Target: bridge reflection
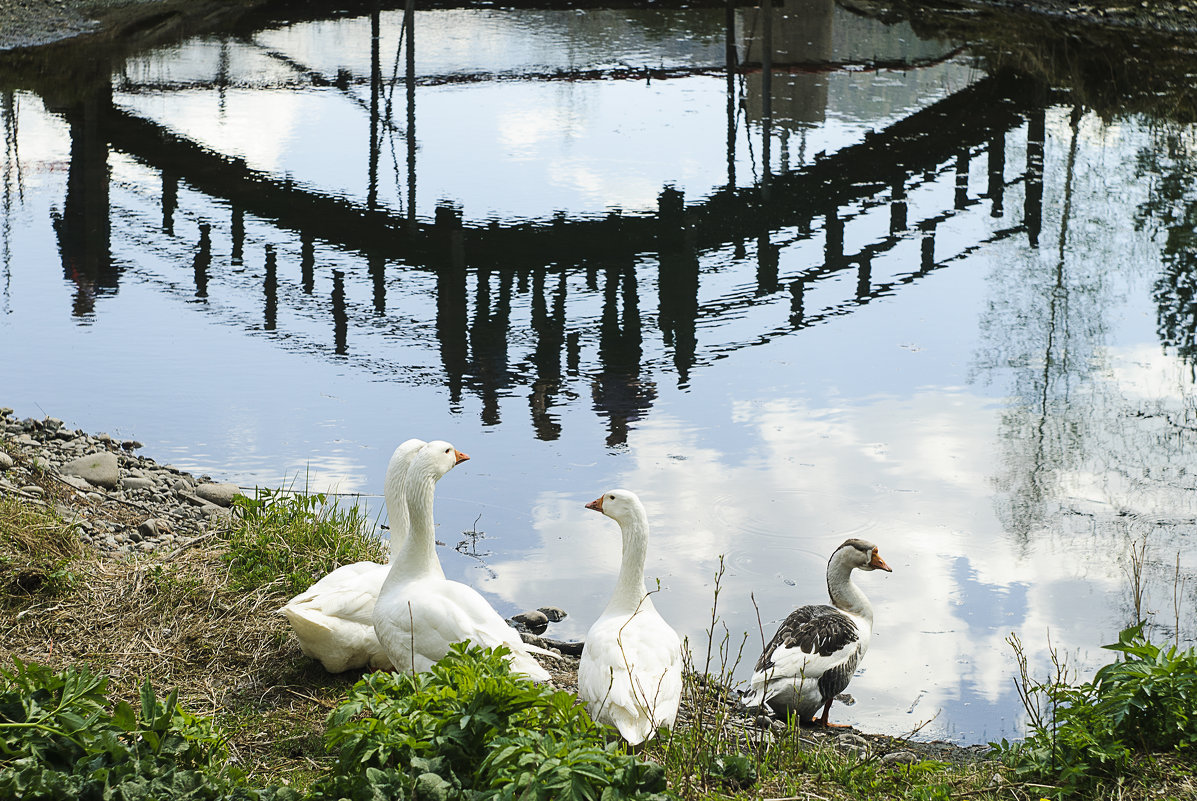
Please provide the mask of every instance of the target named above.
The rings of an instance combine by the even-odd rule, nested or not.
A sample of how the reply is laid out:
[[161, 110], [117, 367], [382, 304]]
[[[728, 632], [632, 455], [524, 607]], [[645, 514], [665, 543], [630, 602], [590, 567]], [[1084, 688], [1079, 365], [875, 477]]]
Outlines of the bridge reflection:
[[[731, 5], [727, 19], [728, 183], [702, 198], [688, 200], [675, 188], [663, 187], [655, 213], [559, 216], [539, 222], [505, 221], [466, 226], [461, 209], [444, 202], [430, 221], [415, 216], [415, 16], [406, 14], [406, 124], [398, 127], [391, 116], [378, 46], [379, 12], [373, 12], [369, 115], [369, 188], [365, 204], [317, 191], [250, 166], [115, 105], [110, 82], [102, 82], [81, 101], [52, 107], [69, 123], [72, 146], [65, 204], [55, 223], [64, 273], [77, 287], [75, 314], [90, 314], [97, 294], [117, 291], [121, 271], [112, 258], [108, 159], [113, 151], [127, 154], [160, 174], [161, 232], [176, 237], [180, 182], [227, 207], [227, 221], [200, 221], [193, 250], [194, 299], [206, 303], [213, 272], [224, 268], [213, 259], [213, 237], [228, 232], [229, 270], [245, 266], [246, 214], [299, 238], [300, 296], [279, 291], [279, 252], [268, 244], [261, 267], [261, 330], [277, 331], [287, 308], [313, 307], [331, 321], [333, 355], [350, 355], [354, 330], [374, 326], [403, 337], [388, 316], [388, 266], [415, 269], [435, 275], [435, 330], [444, 382], [455, 405], [468, 393], [479, 399], [484, 424], [500, 423], [500, 398], [526, 389], [535, 436], [550, 441], [562, 432], [555, 408], [577, 396], [572, 386], [585, 375], [594, 411], [607, 420], [609, 445], [623, 443], [630, 425], [648, 413], [656, 399], [655, 370], [645, 359], [646, 324], [655, 324], [680, 384], [701, 364], [860, 308], [1001, 239], [1020, 233], [1036, 246], [1041, 228], [1045, 96], [1011, 75], [985, 78], [851, 146], [819, 157], [797, 169], [773, 172], [768, 150], [774, 131], [772, 74], [794, 64], [773, 62], [771, 9], [761, 10], [760, 62], [742, 63]], [[759, 117], [763, 173], [752, 186], [736, 186], [734, 149], [738, 107], [734, 75], [759, 74], [760, 96], [751, 113]], [[984, 206], [995, 219], [1008, 216], [1004, 195], [1012, 183], [1024, 183], [1020, 219], [951, 253], [939, 253], [936, 231], [948, 221]], [[317, 242], [354, 252], [373, 285], [372, 309], [355, 308], [347, 299], [345, 271], [333, 270], [331, 295], [316, 298]], [[388, 128], [407, 137], [409, 200], [401, 213], [378, 202], [380, 132]], [[721, 251], [755, 256], [755, 280], [700, 302], [706, 255]], [[779, 319], [726, 342], [698, 347], [701, 325], [773, 305], [785, 310]], [[513, 295], [530, 293], [530, 363], [512, 364]], [[822, 238], [822, 262], [799, 269], [782, 269], [781, 250]], [[847, 247], [845, 224], [885, 215], [884, 232]], [[810, 301], [812, 290], [848, 274], [850, 291], [834, 300]], [[600, 307], [595, 326], [570, 303], [571, 292], [592, 296]], [[655, 320], [645, 313], [644, 264], [655, 262]], [[1011, 178], [1006, 141], [1025, 136], [1026, 161]], [[970, 166], [981, 158], [986, 165], [987, 185], [982, 193], [969, 192]], [[883, 279], [874, 274], [879, 259], [903, 261]], [[918, 243], [917, 265], [898, 252], [909, 241]], [[593, 344], [598, 363], [582, 365], [585, 346]], [[950, 194], [920, 191], [943, 184], [953, 187]], [[909, 199], [917, 193], [945, 200]]]

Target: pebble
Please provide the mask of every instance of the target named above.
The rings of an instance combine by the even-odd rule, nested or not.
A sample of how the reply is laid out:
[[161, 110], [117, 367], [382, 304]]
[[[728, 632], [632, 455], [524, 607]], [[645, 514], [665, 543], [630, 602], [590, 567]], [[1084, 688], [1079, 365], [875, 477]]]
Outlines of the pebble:
[[909, 765], [917, 763], [919, 759], [913, 752], [906, 750], [900, 750], [883, 755], [880, 759], [881, 763], [887, 765]]
[[[36, 499], [45, 498], [64, 520], [69, 520], [82, 541], [92, 544], [101, 554], [116, 555], [145, 552], [194, 538], [228, 522], [231, 513], [219, 503], [239, 490], [236, 484], [218, 485], [136, 454], [143, 444], [131, 439], [118, 440], [105, 433], [93, 435], [67, 427], [59, 418], [15, 419], [10, 407], [0, 407], [0, 494], [22, 496], [27, 503], [42, 503]], [[35, 469], [58, 480], [50, 496], [33, 481]], [[129, 519], [142, 521], [131, 526]], [[130, 511], [141, 515], [132, 519]]]

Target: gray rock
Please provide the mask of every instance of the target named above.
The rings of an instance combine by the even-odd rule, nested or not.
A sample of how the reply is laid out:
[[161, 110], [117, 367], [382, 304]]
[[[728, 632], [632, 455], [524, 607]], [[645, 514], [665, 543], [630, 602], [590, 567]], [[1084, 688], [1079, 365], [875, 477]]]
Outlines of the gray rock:
[[116, 488], [119, 480], [119, 470], [116, 456], [110, 452], [104, 451], [81, 457], [63, 465], [62, 470], [63, 474], [79, 476], [94, 485], [110, 489]]
[[234, 495], [240, 492], [239, 485], [232, 483], [212, 483], [198, 485], [195, 489], [195, 494], [202, 499], [226, 508], [231, 506]]
[[125, 440], [121, 442], [121, 447], [127, 451], [131, 451], [139, 449], [143, 447], [143, 444], [135, 440]]
[[854, 750], [867, 750], [869, 743], [865, 738], [859, 735], [851, 733], [846, 733], [838, 736], [835, 741], [837, 746]]
[[170, 528], [169, 524], [165, 521], [157, 518], [149, 518], [141, 523], [138, 527], [138, 531], [144, 539], [157, 539], [166, 536], [170, 536], [164, 532], [169, 532]]
[[919, 759], [913, 752], [906, 750], [900, 750], [883, 755], [880, 759], [880, 763], [888, 765], [908, 765], [917, 763]]
[[121, 479], [121, 487], [128, 490], [147, 489], [153, 486], [153, 481], [147, 478], [136, 476], [127, 476]]
[[0, 470], [8, 470], [14, 466], [14, 461], [10, 455], [4, 451], [0, 451]]
[[544, 614], [549, 622], [555, 623], [559, 622], [567, 617], [567, 613], [563, 610], [557, 607], [549, 606], [539, 607], [538, 611]]
[[545, 613], [538, 610], [530, 610], [514, 615], [511, 620], [518, 629], [525, 629], [535, 634], [541, 633], [548, 627], [549, 619]]
[[40, 498], [44, 496], [45, 492], [40, 486], [34, 485], [28, 485], [20, 488], [19, 492], [23, 495], [30, 497]]

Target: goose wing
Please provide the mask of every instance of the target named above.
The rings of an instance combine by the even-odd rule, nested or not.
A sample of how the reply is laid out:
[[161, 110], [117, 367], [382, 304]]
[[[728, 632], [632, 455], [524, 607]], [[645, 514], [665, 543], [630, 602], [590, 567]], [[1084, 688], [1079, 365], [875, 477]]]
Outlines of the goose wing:
[[546, 680], [551, 677], [530, 655], [518, 632], [509, 626], [479, 593], [469, 586], [453, 581], [438, 579], [412, 582], [385, 607], [375, 612], [375, 626], [388, 653], [404, 655], [411, 654], [412, 664], [400, 664], [401, 669], [425, 670], [445, 655], [453, 643], [467, 641], [486, 647], [508, 646], [512, 653], [510, 660], [514, 669], [536, 680]]
[[823, 605], [813, 605], [798, 608], [786, 618], [758, 660], [751, 683], [755, 696], [751, 703], [761, 703], [782, 689], [814, 682], [822, 699], [831, 698], [846, 688], [863, 654], [863, 642], [857, 623], [850, 617], [834, 607]]
[[588, 633], [578, 673], [579, 694], [594, 719], [615, 726], [629, 743], [636, 744], [646, 739], [661, 725], [672, 725], [676, 717], [682, 686], [680, 641], [675, 631], [653, 610], [643, 610], [633, 616], [621, 615], [600, 618]]

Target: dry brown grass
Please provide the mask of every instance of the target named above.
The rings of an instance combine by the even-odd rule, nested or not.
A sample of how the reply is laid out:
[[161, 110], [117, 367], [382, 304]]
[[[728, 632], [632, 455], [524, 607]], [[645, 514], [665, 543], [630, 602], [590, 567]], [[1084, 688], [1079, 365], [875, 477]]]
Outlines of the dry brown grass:
[[[190, 711], [216, 719], [229, 733], [229, 753], [245, 769], [266, 781], [301, 778], [319, 765], [325, 716], [360, 674], [331, 675], [301, 653], [285, 622], [275, 611], [287, 599], [277, 587], [267, 586], [251, 592], [235, 591], [229, 587], [228, 566], [218, 548], [195, 548], [128, 559], [102, 559], [78, 543], [68, 525], [47, 512], [0, 497], [0, 664], [9, 664], [14, 657], [60, 669], [83, 662], [110, 677], [110, 697], [135, 702], [141, 685], [147, 678], [161, 695], [177, 686], [181, 703]], [[70, 576], [62, 581], [15, 581], [15, 575], [52, 573], [51, 567]]]

